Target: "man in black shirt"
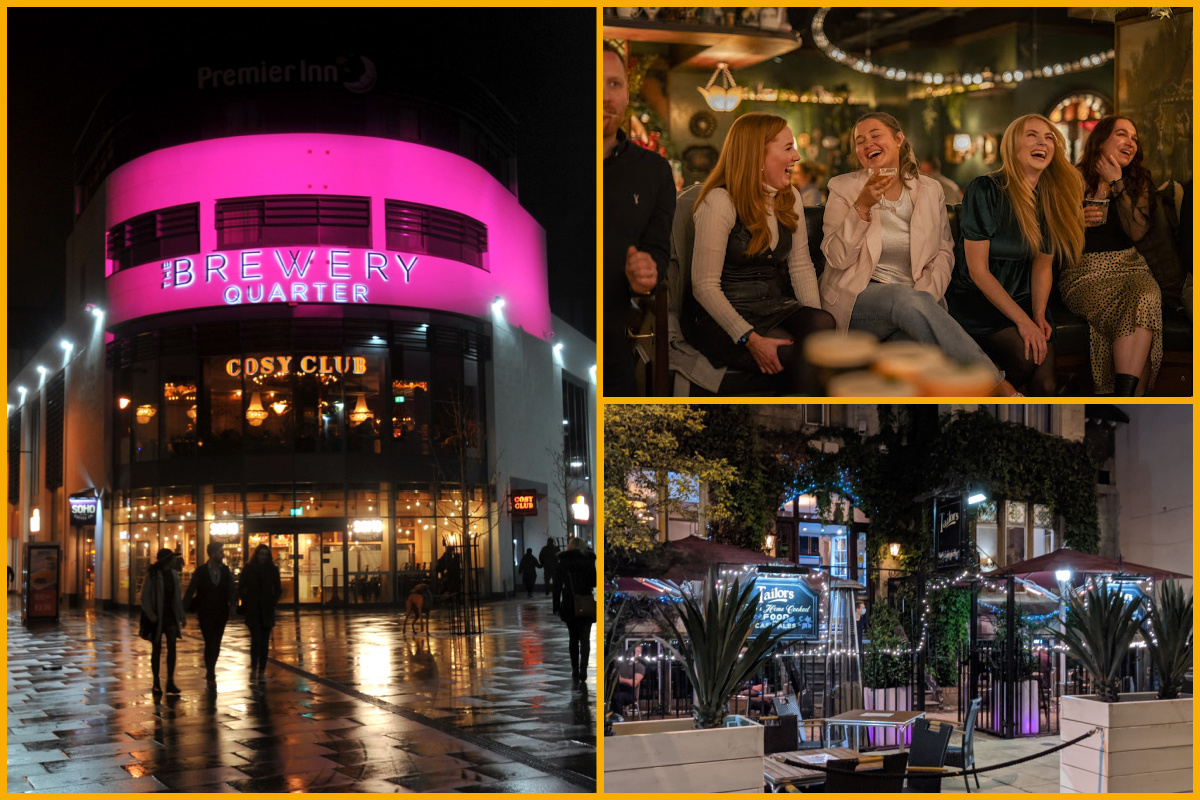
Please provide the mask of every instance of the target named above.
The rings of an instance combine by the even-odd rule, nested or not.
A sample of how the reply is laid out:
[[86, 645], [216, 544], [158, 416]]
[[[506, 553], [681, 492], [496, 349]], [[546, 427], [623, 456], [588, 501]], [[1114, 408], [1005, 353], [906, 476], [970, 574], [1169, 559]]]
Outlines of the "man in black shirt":
[[637, 316], [632, 305], [637, 298], [650, 296], [665, 279], [669, 254], [671, 225], [675, 209], [675, 187], [670, 165], [657, 154], [631, 143], [621, 129], [629, 100], [625, 64], [617, 50], [605, 44], [603, 58], [603, 112], [602, 127], [604, 150], [603, 266], [604, 272], [603, 349], [604, 391], [607, 396], [627, 396], [635, 393], [634, 370], [636, 360], [625, 332]]

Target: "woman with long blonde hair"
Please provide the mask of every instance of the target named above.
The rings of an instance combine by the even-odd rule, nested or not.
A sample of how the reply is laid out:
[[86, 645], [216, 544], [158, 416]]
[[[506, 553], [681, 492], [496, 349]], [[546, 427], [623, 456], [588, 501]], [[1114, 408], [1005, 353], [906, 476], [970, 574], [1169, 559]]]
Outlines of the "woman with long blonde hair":
[[1149, 232], [1151, 221], [1150, 203], [1154, 188], [1149, 170], [1143, 165], [1136, 127], [1128, 118], [1111, 116], [1101, 119], [1089, 135], [1079, 162], [1088, 200], [1084, 210], [1087, 227], [1083, 257], [1076, 267], [1064, 269], [1059, 290], [1067, 307], [1088, 320], [1091, 368], [1096, 393], [1122, 396], [1142, 395], [1153, 386], [1162, 360], [1162, 295], [1147, 262], [1134, 246]]
[[1084, 243], [1082, 178], [1067, 158], [1064, 137], [1048, 119], [1035, 113], [1016, 118], [1006, 129], [1000, 145], [1002, 169], [974, 179], [965, 191], [961, 214], [962, 241], [956, 248], [956, 267], [946, 294], [951, 313], [1005, 373], [1011, 383], [1031, 396], [1055, 394], [1053, 325], [1047, 311], [1055, 260], [1064, 265], [1078, 264]]
[[816, 389], [815, 381], [802, 357], [802, 339], [810, 333], [834, 328], [833, 318], [821, 309], [814, 266], [809, 253], [800, 195], [790, 184], [789, 173], [798, 160], [793, 134], [782, 117], [750, 112], [736, 119], [731, 128], [716, 166], [699, 193], [693, 216], [696, 234], [692, 262], [692, 293], [685, 298], [681, 321], [685, 337], [717, 367], [729, 367], [772, 375], [785, 373], [793, 392], [811, 395]]

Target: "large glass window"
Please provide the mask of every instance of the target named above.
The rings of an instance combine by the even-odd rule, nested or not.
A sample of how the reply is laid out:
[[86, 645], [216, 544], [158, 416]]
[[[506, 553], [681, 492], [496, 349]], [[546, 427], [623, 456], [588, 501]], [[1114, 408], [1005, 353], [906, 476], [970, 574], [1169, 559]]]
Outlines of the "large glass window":
[[199, 253], [199, 204], [188, 204], [145, 213], [129, 219], [111, 228], [107, 235], [107, 255], [112, 271], [180, 256]]
[[332, 195], [280, 195], [236, 198], [218, 200], [216, 206], [216, 222], [219, 248], [238, 249], [255, 246], [332, 244], [359, 247], [370, 247], [370, 198]]
[[377, 353], [363, 351], [364, 355], [354, 355], [355, 363], [360, 357], [365, 365], [365, 372], [357, 374], [352, 370], [345, 371], [345, 403], [344, 416], [347, 434], [347, 450], [352, 453], [381, 453], [381, 422], [386, 420], [383, 396], [380, 392], [383, 360]]
[[242, 360], [243, 396], [246, 400], [245, 418], [247, 427], [245, 433], [246, 451], [251, 452], [288, 452], [292, 451], [294, 398], [292, 389], [293, 373], [282, 367], [282, 360], [274, 356], [250, 356]]
[[429, 453], [430, 396], [429, 353], [396, 349], [392, 354], [392, 451], [398, 454], [413, 455]]
[[201, 410], [208, 413], [201, 421], [201, 445], [206, 453], [212, 455], [233, 455], [241, 452], [242, 446], [243, 413], [242, 404], [242, 382], [240, 377], [228, 375], [226, 368], [227, 358], [208, 358], [204, 362], [204, 385], [207, 398]]
[[486, 225], [471, 217], [445, 209], [413, 202], [386, 200], [387, 249], [409, 253], [426, 254], [462, 262], [480, 268], [485, 268], [484, 255], [488, 249]]
[[134, 442], [134, 454], [133, 458], [135, 462], [155, 461], [159, 459], [159, 430], [162, 421], [159, 417], [160, 403], [155, 372], [157, 365], [154, 361], [144, 361], [136, 364], [132, 369], [132, 404], [135, 422], [133, 426]]

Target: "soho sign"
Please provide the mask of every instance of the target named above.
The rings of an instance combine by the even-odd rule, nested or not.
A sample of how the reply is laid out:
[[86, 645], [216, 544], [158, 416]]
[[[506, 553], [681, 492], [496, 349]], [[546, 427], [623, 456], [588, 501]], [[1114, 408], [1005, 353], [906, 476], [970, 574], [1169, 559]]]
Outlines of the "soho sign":
[[356, 249], [310, 248], [279, 248], [270, 250], [249, 250], [211, 253], [194, 258], [184, 257], [162, 262], [162, 289], [184, 290], [198, 285], [223, 284], [222, 298], [227, 305], [269, 302], [299, 303], [304, 302], [368, 303], [371, 286], [388, 283], [394, 278], [409, 284], [418, 259], [414, 254], [407, 262], [403, 254]]

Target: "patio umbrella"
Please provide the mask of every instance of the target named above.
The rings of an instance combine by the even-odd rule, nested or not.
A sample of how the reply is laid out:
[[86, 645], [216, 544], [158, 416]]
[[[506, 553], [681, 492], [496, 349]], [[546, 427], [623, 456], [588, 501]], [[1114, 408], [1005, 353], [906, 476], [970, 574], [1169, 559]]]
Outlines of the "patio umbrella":
[[1158, 580], [1175, 578], [1190, 579], [1190, 575], [1099, 556], [1082, 553], [1065, 548], [1061, 548], [1048, 554], [1012, 564], [989, 573], [989, 577], [1011, 575], [1018, 576], [1044, 587], [1053, 587], [1057, 585], [1056, 572], [1060, 570], [1070, 570], [1073, 575], [1123, 575], [1151, 577]]

